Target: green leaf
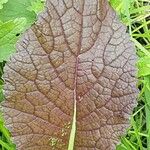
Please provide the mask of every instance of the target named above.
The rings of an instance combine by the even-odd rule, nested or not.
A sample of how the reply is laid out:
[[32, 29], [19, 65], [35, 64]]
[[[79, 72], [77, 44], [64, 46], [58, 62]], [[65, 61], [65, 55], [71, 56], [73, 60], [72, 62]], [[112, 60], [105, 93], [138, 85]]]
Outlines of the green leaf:
[[113, 8], [114, 8], [120, 13], [125, 14], [123, 15], [128, 16], [128, 15], [129, 11], [128, 13], [130, 6], [131, 8], [131, 5], [133, 1], [134, 0], [109, 0]]
[[28, 7], [32, 5], [31, 2], [37, 1], [35, 0], [10, 0], [5, 4], [3, 5], [3, 9], [0, 10], [0, 20], [2, 20], [4, 22], [11, 20], [13, 20], [17, 18], [23, 17], [27, 19], [27, 25], [28, 25], [32, 24], [35, 20], [36, 19], [36, 15], [35, 12], [27, 10]]
[[140, 68], [138, 72], [138, 75], [139, 77], [144, 76], [150, 75], [150, 57], [148, 56], [146, 56], [144, 57], [139, 60], [137, 66], [138, 64], [138, 68]]
[[8, 0], [0, 0], [0, 9], [2, 9], [3, 8], [3, 4], [8, 2]]
[[3, 89], [3, 82], [0, 78], [0, 102], [3, 101], [4, 97], [2, 87]]
[[1, 62], [8, 59], [11, 53], [15, 52], [15, 46], [14, 46], [17, 40], [18, 39], [17, 34], [23, 31], [26, 24], [26, 19], [24, 18], [17, 18], [19, 19], [12, 20], [4, 23], [0, 23], [0, 62]]
[[28, 7], [27, 10], [35, 12], [37, 14], [42, 11], [44, 7], [43, 3], [45, 2], [41, 0], [35, 0], [37, 1], [32, 1], [31, 4], [32, 5]]
[[[14, 46], [17, 40], [18, 40], [18, 36], [15, 35], [18, 35], [33, 23], [36, 19], [36, 13], [37, 13], [42, 10], [44, 5], [44, 1], [38, 0], [22, 0], [24, 1], [16, 0], [10, 0], [5, 4], [3, 5], [3, 9], [0, 10], [0, 62], [4, 61], [2, 60], [7, 60], [12, 53], [15, 52], [15, 48]], [[0, 4], [6, 2], [6, 0], [2, 0]]]
[[[37, 22], [25, 34], [20, 41], [17, 47], [18, 53], [13, 55], [12, 59], [6, 64], [3, 77], [5, 81], [4, 91], [6, 91], [5, 97], [6, 101], [2, 103], [3, 113], [6, 120], [6, 126], [11, 126], [10, 130], [12, 134], [16, 149], [34, 149], [38, 150], [45, 149], [49, 149], [54, 150], [59, 149], [63, 150], [86, 149], [114, 149], [114, 144], [118, 141], [120, 136], [125, 130], [129, 122], [128, 118], [136, 103], [136, 84], [134, 76], [135, 53], [128, 36], [124, 27], [114, 15], [114, 11], [102, 0], [96, 2], [87, 0], [85, 4], [80, 1], [76, 1], [76, 6], [66, 4], [64, 0], [57, 1], [53, 0], [54, 5], [52, 10], [51, 3], [47, 3], [47, 13], [41, 13]], [[93, 20], [93, 11], [103, 14]], [[23, 129], [18, 130], [19, 125], [23, 125]], [[74, 18], [81, 18], [74, 23]], [[85, 25], [89, 24], [88, 29], [85, 30]], [[18, 143], [18, 138], [24, 142]], [[80, 8], [80, 12], [73, 10]], [[64, 15], [64, 21], [60, 16]], [[101, 37], [106, 40], [104, 43]], [[84, 11], [84, 15], [79, 14]], [[112, 29], [115, 32], [112, 34]], [[20, 50], [22, 43], [24, 43]]]
[[3, 88], [3, 79], [2, 81], [1, 77], [3, 73], [3, 68], [4, 64], [2, 63], [0, 63], [0, 101], [1, 103], [4, 99]]

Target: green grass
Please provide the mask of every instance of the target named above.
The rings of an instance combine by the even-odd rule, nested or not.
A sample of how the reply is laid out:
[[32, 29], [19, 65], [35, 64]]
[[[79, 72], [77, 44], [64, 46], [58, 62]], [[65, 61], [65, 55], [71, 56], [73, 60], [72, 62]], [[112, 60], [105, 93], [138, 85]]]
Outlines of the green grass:
[[[137, 55], [138, 57], [137, 66], [139, 70], [137, 74], [138, 82], [137, 87], [139, 88], [140, 92], [138, 99], [137, 97], [138, 105], [134, 110], [132, 117], [131, 115], [131, 120], [130, 127], [127, 132], [127, 134], [122, 137], [121, 136], [121, 141], [120, 145], [118, 145], [116, 149], [119, 150], [150, 150], [150, 0], [109, 0], [112, 5], [119, 15], [122, 22], [128, 26], [128, 30], [131, 36], [132, 41], [135, 43]], [[13, 150], [15, 149], [10, 139], [10, 135], [6, 128], [4, 126], [3, 120], [4, 119], [0, 118], [0, 145], [1, 145], [0, 149], [3, 150]], [[3, 73], [3, 69], [4, 63], [0, 63], [0, 77]], [[3, 83], [3, 82], [4, 81], [0, 80], [0, 90]], [[0, 92], [0, 100], [2, 100], [2, 95]]]
[[128, 30], [131, 36], [132, 41], [135, 43], [138, 60], [137, 64], [138, 70], [139, 70], [137, 75], [138, 81], [138, 85], [137, 85], [140, 91], [139, 98], [138, 96], [137, 102], [138, 100], [138, 105], [134, 110], [133, 114], [131, 117], [131, 126], [125, 136], [121, 138], [121, 143], [118, 147], [117, 145], [117, 150], [150, 150], [150, 1], [148, 0], [122, 0], [120, 4], [119, 2], [121, 0], [110, 0], [114, 7], [117, 11], [122, 21], [127, 25], [129, 30]]

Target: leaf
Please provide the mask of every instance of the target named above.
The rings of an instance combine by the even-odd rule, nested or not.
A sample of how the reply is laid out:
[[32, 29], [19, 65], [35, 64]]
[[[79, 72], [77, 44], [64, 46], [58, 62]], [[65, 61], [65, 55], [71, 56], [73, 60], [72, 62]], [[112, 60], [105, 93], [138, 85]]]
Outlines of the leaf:
[[[132, 4], [134, 0], [109, 0], [113, 7], [115, 8], [121, 13], [126, 16], [128, 16], [130, 7], [131, 7], [131, 3]], [[118, 5], [119, 4], [121, 5]]]
[[8, 2], [8, 0], [1, 0], [0, 3], [0, 9], [4, 8], [3, 7], [3, 4]]
[[0, 61], [0, 102], [4, 100], [3, 89], [3, 81], [1, 77], [2, 77], [3, 72], [3, 68], [5, 63], [1, 63]]
[[126, 28], [119, 21], [115, 13], [108, 4], [106, 0], [86, 0], [81, 1], [65, 0], [47, 0], [45, 11], [39, 15], [38, 20], [23, 36], [17, 44], [17, 53], [13, 55], [6, 65], [4, 77], [5, 83], [4, 89], [5, 93], [6, 101], [2, 103], [3, 111], [6, 125], [11, 131], [17, 150], [86, 150], [100, 149], [103, 150], [114, 150], [120, 136], [125, 133], [126, 128], [129, 127], [129, 117], [136, 103], [137, 92], [135, 75], [136, 71], [135, 65], [136, 57], [133, 44], [130, 40], [129, 36], [126, 32]]
[[138, 76], [140, 77], [150, 75], [150, 56], [145, 56], [141, 58], [140, 59], [138, 62], [138, 68], [140, 68], [138, 72]]
[[2, 90], [3, 86], [3, 82], [0, 78], [0, 103], [4, 98], [3, 91]]
[[35, 12], [37, 14], [43, 10], [44, 9], [43, 6], [44, 8], [43, 2], [44, 4], [44, 1], [38, 0], [34, 1], [31, 2], [31, 6], [28, 7], [27, 10]]
[[[36, 11], [37, 15], [43, 8], [44, 2], [40, 0], [22, 0], [24, 1], [16, 0], [11, 0], [4, 4], [4, 8], [0, 10], [0, 62], [4, 61], [2, 60], [7, 60], [10, 56], [11, 54], [15, 52], [15, 48], [14, 45], [18, 39], [18, 38], [22, 31], [25, 31], [27, 27], [29, 27], [36, 19], [36, 15], [34, 11]], [[33, 10], [28, 10], [26, 9], [32, 7], [30, 6], [35, 7], [33, 12]], [[17, 6], [17, 10], [16, 8]]]
[[35, 2], [37, 0], [10, 0], [5, 4], [3, 5], [3, 9], [0, 10], [0, 20], [4, 22], [11, 20], [13, 20], [17, 18], [21, 18], [19, 17], [25, 18], [27, 19], [27, 23], [26, 26], [30, 26], [35, 20], [36, 19], [36, 15], [32, 10], [32, 12], [26, 9], [31, 6], [31, 2]]
[[24, 27], [26, 23], [26, 19], [24, 18], [17, 18], [17, 19], [9, 21], [4, 23], [0, 23], [0, 62], [4, 62], [3, 61], [8, 59], [10, 55], [11, 54], [16, 51], [15, 48], [15, 44], [18, 39], [17, 37], [18, 33], [22, 32], [24, 29]]

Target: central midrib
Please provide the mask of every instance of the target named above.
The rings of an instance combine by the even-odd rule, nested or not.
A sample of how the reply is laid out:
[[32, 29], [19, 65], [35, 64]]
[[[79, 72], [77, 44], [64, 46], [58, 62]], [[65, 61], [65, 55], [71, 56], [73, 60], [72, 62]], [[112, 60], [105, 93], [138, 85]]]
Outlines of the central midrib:
[[74, 87], [75, 87], [73, 92], [74, 98], [74, 102], [73, 113], [73, 117], [71, 131], [69, 141], [68, 150], [74, 150], [74, 146], [76, 133], [76, 122], [77, 108], [77, 79], [78, 65], [78, 56], [76, 59], [75, 72], [75, 76]]
[[[74, 102], [73, 113], [73, 117], [71, 131], [69, 141], [68, 150], [74, 150], [75, 139], [76, 135], [76, 125], [77, 109], [77, 98], [78, 100], [77, 93], [77, 85], [78, 71], [79, 57], [78, 59], [80, 52], [80, 51], [78, 51], [76, 58], [75, 73], [74, 89], [73, 93], [74, 97]], [[79, 50], [80, 50], [82, 49], [81, 42], [82, 44], [82, 38], [83, 28], [82, 30], [83, 22], [83, 18], [84, 6], [85, 0], [83, 3], [82, 17], [81, 21], [82, 19], [81, 24], [81, 31], [80, 38], [79, 42], [80, 40], [79, 46]]]

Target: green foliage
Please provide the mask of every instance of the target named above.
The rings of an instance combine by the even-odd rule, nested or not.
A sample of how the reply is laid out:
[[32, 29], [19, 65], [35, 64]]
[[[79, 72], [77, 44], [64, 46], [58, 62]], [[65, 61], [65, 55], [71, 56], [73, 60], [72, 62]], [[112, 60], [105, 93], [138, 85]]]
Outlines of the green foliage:
[[18, 35], [23, 31], [26, 23], [26, 19], [24, 18], [16, 18], [18, 19], [7, 21], [9, 22], [2, 23], [1, 21], [0, 26], [0, 62], [4, 62], [2, 61], [7, 60], [12, 53], [15, 52], [15, 44], [18, 39]]
[[3, 150], [15, 150], [15, 145], [12, 143], [10, 135], [8, 131], [5, 127], [4, 125], [4, 121], [1, 114], [0, 115], [0, 130], [2, 134], [1, 133], [0, 140], [0, 145], [1, 145], [0, 149]]
[[0, 3], [0, 9], [4, 8], [3, 7], [3, 4], [8, 2], [8, 0], [1, 0]]
[[139, 59], [137, 63], [138, 71], [138, 75], [137, 75], [139, 79], [138, 86], [141, 92], [140, 93], [138, 100], [138, 105], [135, 109], [133, 114], [131, 118], [131, 127], [130, 127], [126, 136], [122, 137], [121, 142], [121, 143], [117, 148], [117, 150], [150, 150], [150, 23], [149, 19], [150, 15], [149, 11], [150, 9], [150, 1], [148, 0], [110, 0], [113, 6], [117, 11], [122, 20], [129, 28], [130, 35], [132, 36], [132, 41], [134, 42], [137, 49], [137, 54], [139, 57]]
[[146, 76], [150, 75], [150, 56], [145, 56], [141, 58], [138, 63], [138, 68], [140, 68], [138, 75], [140, 77]]
[[43, 6], [44, 1], [38, 0], [34, 1], [32, 1], [31, 4], [32, 5], [27, 8], [29, 11], [32, 11], [36, 13], [37, 15], [42, 9], [43, 11], [44, 6], [44, 4]]
[[17, 18], [23, 17], [26, 18], [27, 22], [27, 25], [31, 25], [35, 20], [36, 19], [36, 15], [33, 11], [29, 11], [27, 8], [31, 6], [31, 2], [37, 1], [35, 0], [8, 0], [8, 2], [7, 3], [3, 5], [3, 9], [0, 10], [0, 20], [4, 22], [11, 20], [13, 20]]
[[3, 101], [4, 97], [2, 89], [3, 87], [3, 79], [2, 81], [1, 77], [3, 73], [3, 71], [4, 63], [0, 63], [0, 102]]
[[129, 14], [129, 9], [131, 8], [131, 4], [132, 4], [134, 0], [110, 0], [111, 5], [116, 9], [119, 14], [120, 12], [120, 15], [128, 16]]
[[[37, 14], [42, 10], [43, 10], [44, 2], [43, 0], [0, 0], [0, 102], [4, 99], [3, 92], [2, 87], [3, 89], [3, 81], [2, 79], [3, 69], [5, 62], [10, 56], [12, 54], [15, 52], [15, 44], [22, 32], [24, 31], [36, 21]], [[4, 122], [1, 116], [0, 117], [0, 150], [14, 150], [15, 148], [10, 139], [10, 135], [8, 131], [4, 126]]]
[[36, 20], [36, 17], [39, 11], [40, 12], [43, 8], [43, 1], [39, 0], [21, 0], [23, 1], [17, 0], [10, 0], [6, 3], [4, 4], [2, 3], [6, 2], [6, 0], [2, 0], [0, 4], [3, 4], [3, 10], [2, 8], [0, 11], [0, 62], [4, 61], [2, 60], [7, 60], [7, 59], [11, 54], [15, 52], [15, 44], [18, 39], [19, 35]]

